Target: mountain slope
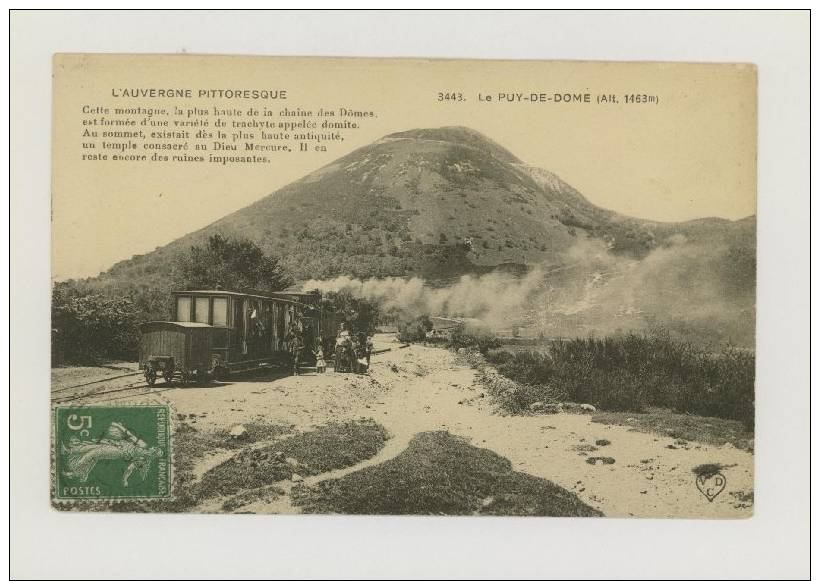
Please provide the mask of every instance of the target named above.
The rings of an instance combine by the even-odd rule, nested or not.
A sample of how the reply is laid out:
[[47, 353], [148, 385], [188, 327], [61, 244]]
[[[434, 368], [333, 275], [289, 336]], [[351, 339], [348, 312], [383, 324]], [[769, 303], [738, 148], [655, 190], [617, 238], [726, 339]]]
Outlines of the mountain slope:
[[278, 258], [297, 280], [329, 277], [343, 274], [364, 277], [420, 275], [430, 278], [485, 271], [504, 264], [557, 263], [580, 238], [601, 239], [612, 252], [640, 257], [678, 233], [690, 240], [735, 237], [745, 245], [754, 243], [754, 220], [743, 224], [716, 219], [676, 224], [664, 224], [625, 217], [590, 204], [579, 192], [546, 170], [526, 166], [511, 153], [475, 131], [460, 126], [397, 132], [351, 153], [239, 211], [151, 253], [116, 264], [102, 278], [159, 277], [172, 265], [175, 256], [215, 233], [249, 238]]

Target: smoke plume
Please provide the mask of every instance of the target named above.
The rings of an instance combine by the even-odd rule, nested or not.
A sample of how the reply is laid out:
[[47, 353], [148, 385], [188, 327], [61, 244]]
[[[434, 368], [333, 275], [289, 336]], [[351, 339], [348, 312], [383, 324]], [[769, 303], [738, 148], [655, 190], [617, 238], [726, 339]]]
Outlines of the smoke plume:
[[456, 283], [438, 289], [419, 278], [390, 278], [362, 280], [345, 276], [329, 280], [310, 280], [303, 288], [327, 291], [346, 291], [357, 297], [377, 301], [384, 312], [406, 319], [420, 314], [477, 319], [501, 334], [515, 326], [523, 328], [522, 334], [552, 337], [599, 336], [628, 331], [644, 331], [661, 328], [684, 339], [714, 344], [726, 342], [748, 346], [754, 345], [754, 257], [739, 266], [736, 251], [731, 248], [692, 244], [679, 235], [640, 259], [614, 255], [603, 242], [582, 239], [556, 263], [534, 266], [523, 277], [501, 272], [462, 276]]

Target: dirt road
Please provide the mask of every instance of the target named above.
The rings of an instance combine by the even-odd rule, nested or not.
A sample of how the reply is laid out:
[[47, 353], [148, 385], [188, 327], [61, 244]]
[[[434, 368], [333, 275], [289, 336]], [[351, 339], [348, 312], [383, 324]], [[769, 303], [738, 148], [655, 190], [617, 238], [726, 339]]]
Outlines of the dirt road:
[[[158, 402], [171, 404], [176, 412], [199, 431], [227, 430], [255, 421], [293, 426], [299, 432], [328, 422], [370, 417], [388, 430], [391, 437], [377, 455], [354, 466], [308, 478], [305, 484], [313, 485], [324, 479], [336, 478], [385, 461], [404, 451], [412, 437], [421, 432], [443, 430], [468, 439], [475, 447], [486, 448], [510, 460], [515, 470], [547, 479], [578, 495], [581, 500], [609, 516], [731, 518], [752, 516], [750, 497], [753, 486], [753, 454], [728, 445], [717, 447], [693, 442], [683, 443], [672, 438], [632, 431], [629, 427], [594, 423], [589, 415], [560, 414], [525, 416], [507, 416], [497, 413], [471, 367], [459, 363], [456, 356], [447, 350], [414, 345], [401, 350], [391, 335], [376, 336], [376, 349], [391, 347], [391, 351], [375, 356], [369, 375], [311, 373], [297, 377], [246, 377], [207, 387], [177, 387], [169, 389], [159, 384], [152, 390], [113, 391], [86, 399], [82, 403], [104, 402], [115, 396], [117, 404]], [[720, 464], [728, 485], [711, 503], [696, 487], [694, 468], [704, 464]], [[246, 508], [254, 512], [294, 512], [286, 496], [268, 502], [260, 501]], [[224, 450], [201, 459], [194, 472], [200, 475], [232, 454]], [[590, 458], [607, 458], [591, 464]]]

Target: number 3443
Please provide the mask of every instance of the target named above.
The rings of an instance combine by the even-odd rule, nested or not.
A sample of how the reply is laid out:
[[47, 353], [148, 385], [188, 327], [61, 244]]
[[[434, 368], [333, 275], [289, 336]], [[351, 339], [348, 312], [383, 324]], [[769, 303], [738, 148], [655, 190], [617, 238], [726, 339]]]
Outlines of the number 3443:
[[461, 92], [437, 92], [437, 101], [442, 102], [450, 101], [455, 102], [461, 102], [466, 100]]

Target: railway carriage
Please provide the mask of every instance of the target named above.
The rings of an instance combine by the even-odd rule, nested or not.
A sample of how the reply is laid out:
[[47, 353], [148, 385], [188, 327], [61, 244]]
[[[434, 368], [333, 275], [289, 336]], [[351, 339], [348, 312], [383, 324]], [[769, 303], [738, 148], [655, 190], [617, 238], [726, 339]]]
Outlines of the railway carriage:
[[195, 378], [202, 379], [210, 367], [210, 359], [212, 335], [210, 326], [204, 323], [155, 321], [143, 324], [141, 328], [140, 366], [144, 371], [146, 382], [150, 385], [154, 384], [158, 376], [162, 376], [168, 384], [177, 376], [184, 381]]
[[[245, 293], [221, 290], [188, 290], [174, 292], [174, 321], [145, 323], [141, 329], [140, 368], [144, 370], [147, 382], [153, 383], [159, 375], [169, 382], [177, 378], [186, 381], [190, 379], [202, 380], [209, 376], [220, 380], [230, 373], [271, 366], [285, 362], [288, 350], [287, 337], [292, 322], [297, 322], [301, 327], [305, 345], [312, 348], [318, 338], [329, 332], [332, 326], [323, 315], [321, 305], [321, 294], [317, 292]], [[310, 357], [312, 349], [305, 349], [305, 355]]]

